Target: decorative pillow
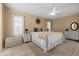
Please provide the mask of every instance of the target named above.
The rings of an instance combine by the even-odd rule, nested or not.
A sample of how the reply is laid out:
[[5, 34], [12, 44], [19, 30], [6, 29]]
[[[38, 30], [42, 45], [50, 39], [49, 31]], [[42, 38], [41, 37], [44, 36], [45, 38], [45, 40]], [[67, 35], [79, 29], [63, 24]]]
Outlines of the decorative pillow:
[[42, 39], [41, 33], [39, 36], [40, 39]]
[[42, 40], [43, 39], [47, 39], [47, 35], [46, 32], [42, 32], [41, 35]]

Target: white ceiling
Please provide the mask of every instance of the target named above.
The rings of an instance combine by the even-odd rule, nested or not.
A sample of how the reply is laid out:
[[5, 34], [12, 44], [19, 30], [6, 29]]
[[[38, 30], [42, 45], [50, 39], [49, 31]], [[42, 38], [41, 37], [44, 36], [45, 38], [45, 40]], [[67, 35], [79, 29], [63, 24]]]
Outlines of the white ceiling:
[[[5, 5], [9, 8], [16, 10], [21, 10], [21, 11], [29, 13], [36, 16], [40, 16], [44, 17], [48, 19], [54, 19], [66, 16], [68, 16], [79, 13], [79, 4], [77, 3], [6, 3]], [[56, 7], [56, 10], [59, 12], [54, 15], [51, 15], [49, 14], [52, 10], [54, 8]]]

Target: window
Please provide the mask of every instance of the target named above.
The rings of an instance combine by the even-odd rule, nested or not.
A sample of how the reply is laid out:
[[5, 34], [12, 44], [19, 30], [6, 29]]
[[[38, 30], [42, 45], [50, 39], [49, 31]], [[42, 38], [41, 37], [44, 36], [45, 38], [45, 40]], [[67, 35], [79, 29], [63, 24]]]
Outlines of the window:
[[24, 18], [25, 17], [21, 16], [14, 15], [13, 18], [13, 36], [16, 36], [23, 35], [24, 31]]

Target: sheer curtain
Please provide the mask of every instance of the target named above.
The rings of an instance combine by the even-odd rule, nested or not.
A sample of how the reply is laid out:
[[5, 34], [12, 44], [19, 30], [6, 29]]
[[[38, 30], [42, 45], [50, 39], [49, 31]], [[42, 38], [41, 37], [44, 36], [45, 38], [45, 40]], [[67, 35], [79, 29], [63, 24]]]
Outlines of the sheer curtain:
[[12, 12], [11, 15], [11, 21], [9, 25], [12, 26], [8, 29], [10, 29], [10, 32], [11, 36], [7, 37], [5, 41], [5, 47], [10, 47], [15, 46], [21, 44], [22, 44], [22, 36], [24, 33], [24, 16], [17, 14]]
[[13, 15], [12, 18], [12, 36], [18, 36], [23, 35], [24, 31], [24, 16], [18, 15]]

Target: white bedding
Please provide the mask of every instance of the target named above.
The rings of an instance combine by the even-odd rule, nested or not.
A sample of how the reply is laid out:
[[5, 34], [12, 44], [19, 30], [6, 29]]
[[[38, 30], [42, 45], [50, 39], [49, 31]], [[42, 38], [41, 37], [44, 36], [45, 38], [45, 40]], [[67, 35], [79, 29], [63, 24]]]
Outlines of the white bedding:
[[41, 47], [44, 51], [45, 52], [46, 52], [51, 49], [58, 45], [59, 44], [61, 44], [64, 40], [64, 38], [63, 33], [59, 32], [33, 32], [31, 33], [32, 35], [32, 42], [36, 44], [37, 46]]

